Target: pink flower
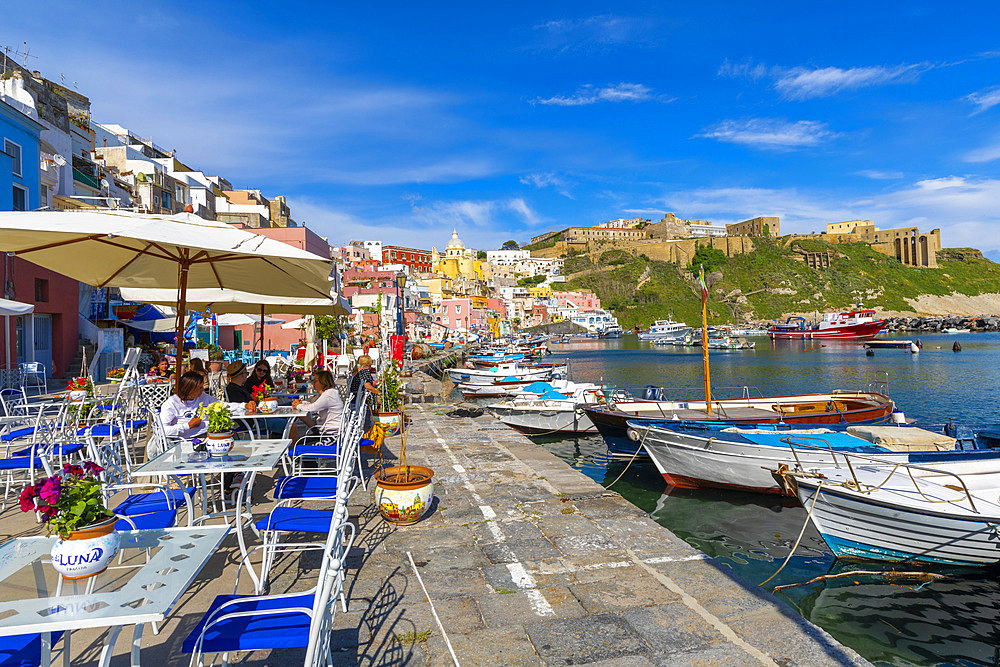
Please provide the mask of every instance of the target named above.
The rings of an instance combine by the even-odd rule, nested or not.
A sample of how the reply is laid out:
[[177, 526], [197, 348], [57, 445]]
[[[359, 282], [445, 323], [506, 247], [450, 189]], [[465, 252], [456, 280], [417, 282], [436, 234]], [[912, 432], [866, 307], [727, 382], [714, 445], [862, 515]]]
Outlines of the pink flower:
[[96, 476], [100, 474], [104, 469], [100, 466], [96, 464], [91, 461], [84, 461], [82, 465], [84, 470], [89, 474]]
[[43, 506], [38, 508], [39, 514], [40, 512], [42, 522], [47, 522], [55, 516], [58, 512], [57, 508], [53, 506]]
[[61, 478], [54, 475], [46, 480], [40, 489], [39, 496], [46, 504], [54, 506], [58, 501], [61, 489]]
[[19, 502], [22, 511], [27, 512], [33, 511], [36, 509], [35, 502], [35, 497], [37, 490], [36, 486], [28, 485], [22, 491], [19, 496]]
[[77, 476], [78, 477], [84, 475], [84, 468], [79, 465], [67, 463], [63, 467], [63, 472], [69, 475]]

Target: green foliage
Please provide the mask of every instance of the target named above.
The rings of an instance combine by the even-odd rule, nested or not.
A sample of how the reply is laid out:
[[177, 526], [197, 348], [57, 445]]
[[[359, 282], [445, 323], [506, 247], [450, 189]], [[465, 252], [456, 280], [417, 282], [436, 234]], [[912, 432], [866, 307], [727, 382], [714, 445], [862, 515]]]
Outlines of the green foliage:
[[209, 433], [224, 433], [230, 431], [234, 428], [234, 422], [232, 418], [229, 406], [221, 402], [217, 402], [200, 408], [200, 413], [203, 418], [207, 419], [208, 423], [207, 429]]
[[501, 247], [501, 250], [515, 250], [519, 249], [518, 243], [514, 240], [505, 241]]
[[692, 273], [697, 274], [702, 266], [706, 274], [719, 269], [727, 263], [728, 258], [724, 252], [708, 245], [699, 245], [696, 250], [689, 265], [689, 269]]
[[338, 338], [344, 333], [350, 329], [350, 321], [348, 317], [344, 316], [327, 316], [323, 315], [316, 317], [316, 330], [318, 339], [331, 341]]
[[61, 471], [32, 485], [26, 486], [20, 494], [19, 501], [22, 511], [37, 512], [49, 531], [54, 532], [64, 539], [69, 537], [72, 531], [101, 522], [114, 515], [105, 507], [101, 491], [101, 482], [98, 475], [104, 470], [89, 460], [79, 464], [65, 464]]
[[486, 251], [480, 250], [478, 251], [477, 252], [477, 259], [480, 260], [485, 260], [487, 259], [487, 255]]
[[527, 277], [519, 279], [517, 283], [518, 286], [526, 287], [530, 287], [535, 286], [545, 281], [546, 277], [545, 275], [534, 275], [536, 276]]
[[762, 230], [762, 235], [766, 237], [770, 237], [771, 233], [770, 234], [770, 229], [768, 224], [764, 224]]
[[398, 412], [401, 404], [400, 394], [402, 386], [395, 360], [388, 360], [383, 370], [380, 385], [380, 393], [382, 401], [383, 410], [389, 412]]
[[602, 253], [599, 258], [599, 263], [603, 265], [621, 265], [631, 261], [632, 255], [624, 250], [618, 249], [611, 249]]
[[594, 265], [587, 254], [581, 254], [579, 255], [570, 256], [564, 261], [563, 272], [564, 275], [569, 275], [594, 268]]

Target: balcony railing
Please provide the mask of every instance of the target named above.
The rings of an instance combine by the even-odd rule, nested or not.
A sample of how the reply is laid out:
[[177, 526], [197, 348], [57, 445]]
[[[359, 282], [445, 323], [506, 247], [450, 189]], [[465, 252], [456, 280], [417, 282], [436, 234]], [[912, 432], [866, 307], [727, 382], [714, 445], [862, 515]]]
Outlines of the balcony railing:
[[73, 170], [73, 179], [75, 181], [88, 186], [96, 190], [100, 190], [100, 185], [98, 179], [92, 175], [86, 173], [74, 167]]

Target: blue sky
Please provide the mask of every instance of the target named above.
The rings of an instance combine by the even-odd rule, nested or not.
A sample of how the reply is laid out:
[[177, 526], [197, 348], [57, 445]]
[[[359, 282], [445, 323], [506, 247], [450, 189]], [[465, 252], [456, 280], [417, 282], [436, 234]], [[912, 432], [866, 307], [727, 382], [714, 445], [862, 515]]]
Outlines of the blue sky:
[[721, 223], [778, 214], [783, 232], [817, 232], [827, 223], [865, 217], [883, 228], [907, 225], [941, 229], [943, 244], [1000, 252], [1000, 6], [995, 3], [844, 3], [803, 8], [804, 3], [519, 3], [480, 8], [473, 3], [173, 3], [118, 3], [24, 2], [5, 8], [0, 44], [30, 50], [29, 66], [90, 96], [94, 120], [124, 125], [177, 152], [184, 162], [243, 186], [288, 196], [294, 216], [336, 244], [360, 237], [421, 247], [444, 246], [454, 226], [468, 245], [491, 250], [510, 237], [521, 241], [548, 229], [634, 216], [659, 219], [664, 212]]

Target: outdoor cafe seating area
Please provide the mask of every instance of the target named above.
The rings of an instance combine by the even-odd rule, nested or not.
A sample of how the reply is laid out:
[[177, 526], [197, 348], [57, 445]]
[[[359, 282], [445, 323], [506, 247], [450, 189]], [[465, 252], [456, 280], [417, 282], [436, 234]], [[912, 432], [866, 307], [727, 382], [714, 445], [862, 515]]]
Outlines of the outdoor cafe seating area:
[[[347, 512], [348, 499], [364, 482], [366, 471], [360, 450], [369, 395], [363, 391], [343, 408], [339, 443], [327, 436], [306, 436], [293, 443], [289, 435], [298, 412], [282, 407], [269, 414], [234, 414], [237, 427], [232, 450], [220, 457], [197, 451], [198, 441], [169, 438], [160, 420], [159, 409], [171, 390], [170, 383], [141, 382], [134, 370], [115, 385], [102, 385], [81, 398], [65, 392], [30, 396], [23, 387], [0, 392], [0, 444], [4, 494], [0, 530], [7, 538], [0, 548], [0, 665], [77, 664], [83, 649], [100, 665], [109, 664], [120, 630], [131, 628], [131, 664], [140, 664], [144, 632], [158, 633], [208, 563], [235, 586], [200, 609], [192, 626], [190, 605], [185, 606], [186, 635], [179, 647], [195, 664], [240, 651], [304, 649], [306, 664], [326, 664], [331, 657], [331, 625], [338, 606], [346, 612], [345, 567], [356, 529]], [[3, 524], [20, 521], [19, 493], [58, 472], [86, 461], [100, 466], [100, 500], [113, 512], [120, 549], [101, 574], [70, 580], [52, 569], [50, 552], [56, 540], [41, 527], [14, 535]], [[290, 568], [286, 560], [307, 559], [314, 565], [299, 568], [312, 582], [297, 581], [295, 593], [284, 594], [272, 588], [275, 567]], [[93, 643], [78, 646], [73, 637], [88, 630], [105, 630], [99, 651]], [[277, 438], [260, 427], [264, 418], [285, 422], [284, 432]], [[145, 450], [163, 452], [147, 458]]]

